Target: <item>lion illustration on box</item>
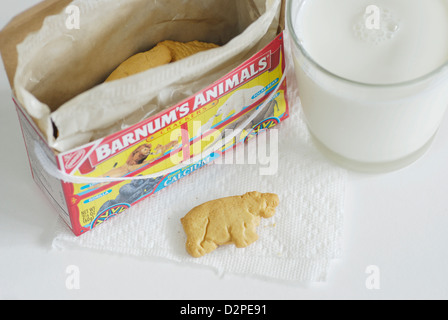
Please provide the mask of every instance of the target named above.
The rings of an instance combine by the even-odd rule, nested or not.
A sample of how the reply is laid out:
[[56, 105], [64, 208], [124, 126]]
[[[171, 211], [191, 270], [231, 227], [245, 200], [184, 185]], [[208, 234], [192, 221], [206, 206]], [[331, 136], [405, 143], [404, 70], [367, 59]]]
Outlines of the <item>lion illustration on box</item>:
[[146, 144], [139, 146], [137, 149], [132, 152], [128, 159], [126, 163], [126, 165], [131, 167], [143, 164], [146, 159], [151, 155], [154, 154], [150, 151], [152, 150], [152, 145], [150, 144]]
[[[154, 162], [168, 152], [181, 144], [179, 141], [172, 141], [165, 145], [158, 145], [153, 151], [153, 146], [150, 144], [145, 144], [141, 145], [132, 151], [124, 165], [114, 168], [103, 175], [103, 177], [116, 178], [125, 176], [132, 172], [136, 171], [145, 166]], [[155, 158], [150, 158], [150, 156], [155, 156]]]
[[259, 239], [256, 229], [261, 224], [261, 218], [270, 218], [274, 216], [276, 207], [279, 205], [279, 198], [277, 194], [255, 192], [251, 192], [241, 196], [237, 196], [220, 199], [208, 202], [197, 207], [190, 211], [181, 221], [187, 236], [186, 250], [193, 257], [198, 258], [210, 253], [222, 245], [235, 244], [237, 248], [243, 248], [247, 247]]
[[151, 155], [153, 155], [152, 150], [152, 144], [144, 144], [135, 149], [129, 156], [125, 164], [119, 167], [115, 167], [111, 170], [104, 174], [103, 177], [107, 177], [111, 178], [122, 177], [140, 168], [149, 163], [148, 158]]

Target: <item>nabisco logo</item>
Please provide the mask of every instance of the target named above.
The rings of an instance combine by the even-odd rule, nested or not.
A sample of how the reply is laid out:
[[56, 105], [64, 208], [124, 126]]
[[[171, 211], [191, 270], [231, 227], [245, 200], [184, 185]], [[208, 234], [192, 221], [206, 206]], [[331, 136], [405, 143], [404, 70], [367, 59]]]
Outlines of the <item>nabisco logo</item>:
[[86, 151], [83, 149], [78, 151], [77, 151], [70, 154], [66, 155], [63, 156], [64, 160], [64, 166], [67, 171], [69, 171], [75, 168], [80, 162], [84, 157], [86, 155]]

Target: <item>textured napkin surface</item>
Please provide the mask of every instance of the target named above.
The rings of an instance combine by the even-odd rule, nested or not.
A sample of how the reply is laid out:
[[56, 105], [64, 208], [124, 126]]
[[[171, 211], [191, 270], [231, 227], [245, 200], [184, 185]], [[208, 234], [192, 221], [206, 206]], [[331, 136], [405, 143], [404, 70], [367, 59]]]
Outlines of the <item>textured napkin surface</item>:
[[[53, 244], [54, 248], [65, 249], [76, 247], [136, 256], [165, 258], [177, 262], [197, 264], [210, 267], [222, 274], [250, 275], [276, 280], [306, 282], [316, 282], [325, 281], [333, 259], [337, 259], [341, 252], [345, 187], [348, 173], [326, 160], [314, 146], [297, 103], [292, 103], [290, 118], [277, 127], [279, 139], [278, 150], [278, 171], [273, 175], [260, 175], [260, 168], [267, 168], [262, 165], [236, 165], [212, 164], [185, 178], [140, 203], [126, 212], [78, 238], [72, 235], [63, 222], [59, 221]], [[258, 230], [260, 239], [248, 248], [238, 249], [233, 246], [223, 246], [211, 254], [200, 259], [190, 258], [185, 249], [186, 236], [179, 219], [196, 206], [213, 199], [242, 194], [251, 191], [277, 193], [281, 201], [274, 218], [263, 221]], [[248, 143], [259, 145], [260, 140], [271, 141], [272, 133], [266, 133]]]

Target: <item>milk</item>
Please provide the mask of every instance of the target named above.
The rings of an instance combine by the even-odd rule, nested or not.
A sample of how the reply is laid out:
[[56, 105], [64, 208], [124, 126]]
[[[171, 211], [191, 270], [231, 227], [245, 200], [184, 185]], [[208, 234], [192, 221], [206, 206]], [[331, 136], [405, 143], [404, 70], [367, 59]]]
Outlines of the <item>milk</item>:
[[[298, 26], [306, 49], [317, 63], [333, 73], [358, 82], [383, 84], [401, 82], [415, 79], [436, 69], [448, 60], [448, 1], [441, 0], [309, 0], [304, 3], [297, 19], [301, 21]], [[373, 18], [375, 14], [374, 9], [365, 12], [373, 3], [379, 10], [378, 19], [380, 23], [379, 29], [366, 27], [369, 17]]]
[[446, 65], [448, 61], [448, 0], [294, 0], [289, 3], [288, 23], [293, 43], [293, 52], [303, 109], [310, 129], [317, 140], [339, 157], [368, 165], [396, 165], [419, 156], [436, 133], [448, 104], [448, 74]]

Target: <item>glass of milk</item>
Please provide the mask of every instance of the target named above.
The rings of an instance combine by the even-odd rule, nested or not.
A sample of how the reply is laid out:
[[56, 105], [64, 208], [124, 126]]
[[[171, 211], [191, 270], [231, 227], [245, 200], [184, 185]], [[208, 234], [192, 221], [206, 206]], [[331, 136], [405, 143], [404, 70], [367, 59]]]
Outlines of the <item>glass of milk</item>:
[[419, 159], [428, 149], [439, 128], [448, 104], [448, 0], [289, 0], [287, 7], [287, 26], [290, 35], [303, 111], [310, 130], [317, 143], [326, 154], [344, 166], [360, 171], [381, 172], [400, 169]]

